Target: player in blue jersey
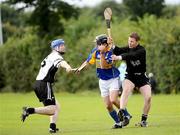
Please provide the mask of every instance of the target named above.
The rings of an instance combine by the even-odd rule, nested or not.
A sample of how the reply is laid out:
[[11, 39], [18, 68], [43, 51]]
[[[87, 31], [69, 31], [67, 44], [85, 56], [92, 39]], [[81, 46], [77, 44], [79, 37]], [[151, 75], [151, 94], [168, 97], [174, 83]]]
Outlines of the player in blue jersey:
[[113, 105], [117, 108], [119, 109], [120, 107], [119, 98], [118, 100], [119, 84], [119, 74], [120, 74], [119, 70], [115, 67], [114, 68], [113, 62], [111, 58], [112, 54], [112, 51], [107, 42], [108, 39], [106, 35], [104, 34], [102, 34], [96, 37], [96, 44], [97, 46], [92, 50], [87, 59], [78, 69], [76, 72], [80, 72], [83, 68], [90, 64], [92, 64], [90, 65], [96, 64], [96, 70], [97, 76], [99, 79], [99, 86], [101, 94], [101, 96], [110, 115], [115, 122], [114, 126], [113, 127], [114, 129], [118, 128], [122, 128], [122, 123], [121, 123], [116, 111], [113, 106]]

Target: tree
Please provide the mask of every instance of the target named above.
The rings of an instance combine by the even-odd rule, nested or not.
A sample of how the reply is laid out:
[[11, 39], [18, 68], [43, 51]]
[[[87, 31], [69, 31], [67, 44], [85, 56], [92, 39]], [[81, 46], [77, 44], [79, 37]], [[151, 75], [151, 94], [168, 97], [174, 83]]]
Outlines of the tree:
[[148, 14], [152, 14], [158, 16], [156, 17], [160, 17], [162, 13], [162, 10], [165, 6], [164, 0], [123, 0], [123, 2], [128, 8], [129, 6], [129, 9], [132, 14], [134, 19], [136, 19], [138, 17], [143, 17], [143, 15], [147, 13]]
[[20, 3], [24, 3], [25, 6], [18, 9], [24, 9], [29, 7], [33, 7], [34, 9], [28, 22], [34, 26], [37, 26], [38, 30], [38, 35], [40, 35], [42, 37], [46, 35], [50, 36], [54, 36], [58, 34], [62, 34], [64, 33], [64, 29], [63, 22], [62, 24], [63, 19], [68, 19], [72, 17], [78, 17], [78, 9], [77, 9], [62, 1], [58, 0], [8, 0], [5, 2], [14, 5]]
[[7, 41], [9, 37], [14, 36], [22, 36], [24, 32], [25, 27], [27, 26], [26, 23], [28, 16], [28, 14], [23, 13], [25, 12], [20, 11], [16, 11], [16, 9], [7, 5], [8, 4], [1, 4], [1, 12], [2, 22], [3, 26], [2, 24], [3, 36], [3, 41], [5, 42]]

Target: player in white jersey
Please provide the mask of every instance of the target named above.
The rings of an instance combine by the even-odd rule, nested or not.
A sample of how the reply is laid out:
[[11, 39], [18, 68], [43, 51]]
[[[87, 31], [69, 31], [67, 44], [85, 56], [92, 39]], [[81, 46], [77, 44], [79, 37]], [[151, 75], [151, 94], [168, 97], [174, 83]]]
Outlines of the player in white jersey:
[[56, 123], [58, 116], [59, 108], [59, 104], [57, 100], [55, 98], [52, 88], [52, 83], [54, 82], [54, 78], [55, 74], [60, 67], [65, 68], [67, 72], [70, 72], [76, 69], [72, 69], [70, 65], [64, 60], [62, 56], [65, 52], [65, 43], [63, 39], [58, 39], [51, 42], [51, 44], [52, 51], [41, 63], [41, 67], [38, 74], [36, 78], [36, 81], [34, 85], [34, 89], [35, 93], [41, 103], [42, 102], [44, 105], [44, 107], [39, 107], [35, 108], [29, 107], [23, 107], [22, 117], [21, 117], [23, 122], [25, 121], [26, 117], [27, 117], [32, 114], [37, 114], [46, 115], [50, 116], [50, 125], [49, 132], [52, 133], [56, 133], [57, 130], [58, 132], [58, 128], [56, 128]]

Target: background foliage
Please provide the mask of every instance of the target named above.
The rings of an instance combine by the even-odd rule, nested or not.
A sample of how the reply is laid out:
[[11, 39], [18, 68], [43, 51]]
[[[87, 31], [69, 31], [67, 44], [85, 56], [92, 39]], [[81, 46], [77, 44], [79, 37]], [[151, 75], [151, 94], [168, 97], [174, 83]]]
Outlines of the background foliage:
[[[157, 92], [166, 93], [176, 93], [180, 92], [180, 13], [180, 6], [165, 6], [161, 0], [162, 9], [153, 14], [149, 13], [145, 10], [141, 15], [136, 15], [136, 19], [133, 21], [130, 9], [126, 3], [118, 4], [117, 3], [108, 1], [100, 4], [93, 8], [89, 8], [85, 7], [80, 9], [75, 7], [72, 7], [66, 3], [60, 4], [61, 10], [53, 7], [53, 2], [58, 2], [53, 0], [49, 1], [51, 5], [47, 5], [47, 8], [51, 7], [51, 11], [46, 11], [49, 13], [54, 13], [56, 17], [44, 16], [40, 10], [38, 15], [37, 12], [38, 5], [34, 6], [34, 10], [26, 11], [14, 8], [11, 5], [21, 1], [14, 1], [9, 0], [10, 4], [1, 4], [3, 27], [4, 45], [0, 47], [0, 91], [5, 91], [23, 92], [32, 91], [32, 87], [39, 69], [41, 60], [50, 52], [49, 44], [53, 39], [60, 38], [66, 39], [67, 53], [64, 57], [73, 67], [79, 66], [87, 57], [94, 45], [93, 41], [96, 35], [103, 33], [106, 33], [106, 25], [103, 16], [103, 11], [105, 7], [109, 6], [113, 9], [112, 28], [114, 43], [119, 46], [123, 46], [127, 44], [127, 38], [131, 32], [136, 31], [141, 35], [141, 43], [147, 50], [147, 73], [153, 72], [158, 83]], [[59, 71], [56, 77], [57, 81], [55, 86], [57, 91], [62, 90], [73, 92], [85, 89], [93, 90], [98, 88], [98, 80], [96, 77], [95, 68], [94, 66], [90, 66], [79, 75], [69, 74], [65, 73], [63, 69]], [[31, 18], [34, 16], [39, 15], [39, 23]], [[45, 18], [52, 22], [56, 21], [57, 25], [49, 22], [45, 25], [40, 23], [47, 23]], [[37, 0], [37, 2], [46, 2], [48, 1], [43, 1]], [[66, 12], [68, 6], [70, 10]], [[68, 13], [76, 13], [70, 15]], [[33, 6], [33, 1], [30, 5]], [[48, 30], [46, 32], [45, 26]]]

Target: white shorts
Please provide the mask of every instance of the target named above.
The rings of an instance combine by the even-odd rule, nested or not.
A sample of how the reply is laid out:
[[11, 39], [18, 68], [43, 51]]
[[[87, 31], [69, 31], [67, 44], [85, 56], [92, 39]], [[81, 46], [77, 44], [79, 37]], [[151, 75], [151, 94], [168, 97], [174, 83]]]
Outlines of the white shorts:
[[105, 80], [99, 79], [99, 86], [102, 98], [103, 97], [109, 96], [110, 91], [118, 91], [120, 87], [119, 81], [119, 77], [115, 78], [114, 78], [107, 80]]

